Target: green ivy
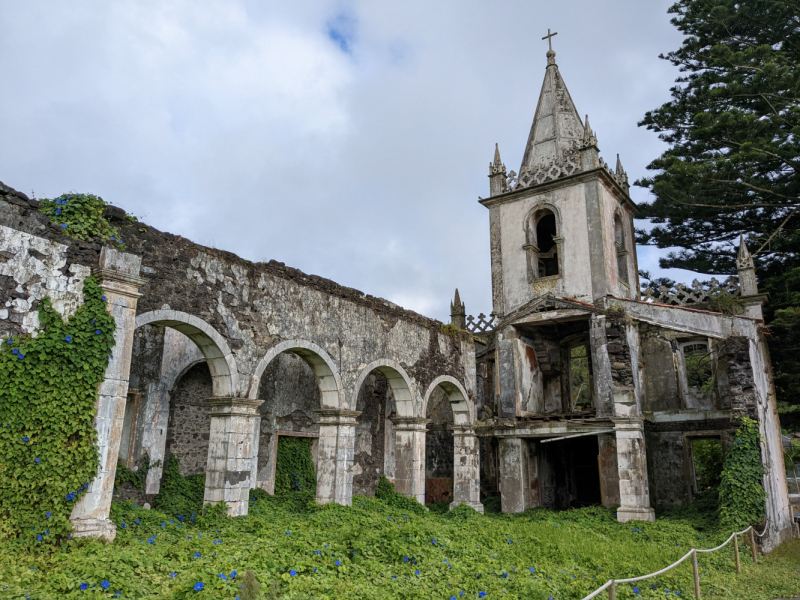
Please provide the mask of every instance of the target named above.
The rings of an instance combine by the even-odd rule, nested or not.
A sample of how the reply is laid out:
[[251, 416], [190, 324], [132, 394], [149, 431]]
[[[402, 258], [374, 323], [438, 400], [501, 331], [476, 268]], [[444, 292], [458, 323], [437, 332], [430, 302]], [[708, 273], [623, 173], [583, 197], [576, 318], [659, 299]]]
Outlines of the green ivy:
[[69, 514], [96, 474], [99, 460], [94, 423], [98, 386], [103, 380], [114, 343], [115, 321], [108, 311], [102, 290], [92, 277], [84, 281], [84, 303], [66, 323], [46, 297], [39, 308], [40, 329], [36, 336], [15, 336], [2, 340], [0, 347], [0, 516], [5, 534], [33, 545], [51, 545], [67, 535], [70, 530]]
[[380, 478], [375, 491], [375, 497], [391, 507], [407, 511], [419, 515], [425, 514], [429, 511], [414, 498], [409, 498], [396, 492], [394, 484], [389, 481], [383, 474]]
[[760, 453], [760, 437], [757, 424], [753, 419], [743, 418], [742, 423], [736, 434], [734, 443], [725, 456], [719, 492], [720, 519], [724, 530], [739, 530], [761, 522], [765, 511], [765, 492], [762, 486], [764, 471]]
[[65, 235], [76, 239], [85, 240], [99, 238], [106, 243], [115, 242], [119, 248], [124, 249], [123, 241], [120, 237], [119, 229], [112, 226], [103, 214], [107, 204], [101, 197], [91, 194], [81, 194], [71, 193], [62, 195], [54, 199], [41, 199], [39, 210], [62, 228]]
[[316, 476], [311, 454], [311, 446], [312, 440], [309, 438], [291, 437], [284, 436], [279, 438], [278, 443], [275, 482], [275, 494], [303, 491], [316, 491]]
[[170, 454], [164, 472], [158, 495], [153, 499], [153, 507], [169, 514], [185, 516], [202, 511], [205, 485], [205, 474], [190, 475], [185, 477], [180, 474], [178, 458], [174, 454]]

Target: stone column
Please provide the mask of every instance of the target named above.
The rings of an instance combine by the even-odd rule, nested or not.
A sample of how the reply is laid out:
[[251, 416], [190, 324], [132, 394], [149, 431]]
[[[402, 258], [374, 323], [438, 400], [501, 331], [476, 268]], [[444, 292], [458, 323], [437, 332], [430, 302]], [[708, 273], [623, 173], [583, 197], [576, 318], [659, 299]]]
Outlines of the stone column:
[[453, 432], [454, 440], [454, 486], [453, 501], [450, 506], [451, 510], [463, 503], [483, 514], [484, 508], [480, 501], [479, 441], [471, 425], [451, 425], [450, 428]]
[[655, 512], [650, 506], [650, 501], [645, 443], [642, 418], [634, 419], [615, 419], [618, 470], [619, 474], [619, 492], [620, 506], [617, 512], [618, 521], [627, 522], [632, 520], [649, 521], [655, 521]]
[[75, 537], [95, 536], [114, 541], [117, 527], [109, 519], [119, 449], [123, 426], [132, 351], [138, 290], [146, 281], [138, 276], [142, 258], [103, 246], [100, 256], [99, 267], [93, 271], [105, 293], [108, 308], [115, 319], [115, 345], [105, 373], [105, 379], [99, 387], [96, 408], [95, 426], [97, 431], [100, 462], [97, 475], [82, 498], [74, 507], [70, 516]]
[[620, 504], [619, 469], [617, 459], [617, 443], [615, 434], [611, 433], [606, 433], [597, 435], [598, 441], [598, 459], [600, 475], [601, 493], [601, 502], [603, 506], [610, 508]]
[[411, 498], [415, 498], [420, 504], [425, 504], [425, 447], [426, 425], [430, 420], [418, 417], [395, 417], [393, 421], [395, 425], [396, 436], [395, 455], [395, 488], [397, 492]]
[[323, 504], [334, 502], [346, 506], [352, 505], [352, 486], [356, 419], [361, 412], [341, 409], [321, 409], [315, 411], [320, 417], [317, 468], [317, 487], [316, 498], [318, 503]]
[[520, 438], [500, 438], [499, 443], [499, 462], [500, 478], [501, 508], [503, 513], [518, 513], [530, 508], [529, 481], [529, 453], [526, 439]]
[[249, 492], [256, 474], [253, 469], [254, 461], [258, 448], [254, 433], [260, 421], [259, 407], [264, 401], [239, 398], [229, 398], [217, 397], [206, 400], [211, 408], [210, 419], [210, 430], [204, 499], [204, 505], [226, 502], [229, 508], [228, 512], [229, 516], [242, 516], [248, 513]]

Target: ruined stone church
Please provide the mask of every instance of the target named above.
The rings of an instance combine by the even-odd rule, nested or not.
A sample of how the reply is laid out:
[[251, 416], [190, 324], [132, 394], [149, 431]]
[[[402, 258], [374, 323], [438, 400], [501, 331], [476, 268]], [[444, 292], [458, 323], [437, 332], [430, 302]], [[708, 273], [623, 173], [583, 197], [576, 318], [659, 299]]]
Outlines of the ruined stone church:
[[251, 488], [275, 492], [278, 449], [283, 438], [308, 437], [317, 474], [316, 500], [350, 505], [353, 494], [372, 495], [381, 474], [393, 481], [398, 491], [423, 503], [444, 501], [481, 510], [486, 499], [498, 498], [504, 513], [540, 506], [557, 510], [592, 505], [615, 507], [618, 520], [654, 520], [654, 510], [689, 502], [698, 492], [693, 445], [700, 440], [715, 440], [726, 449], [743, 415], [759, 421], [767, 498], [767, 550], [791, 534], [791, 520], [770, 362], [752, 259], [741, 243], [737, 277], [726, 284], [746, 307], [735, 317], [707, 310], [708, 289], [698, 286], [658, 297], [641, 297], [633, 225], [636, 209], [620, 159], [612, 170], [599, 155], [597, 135], [577, 111], [550, 49], [538, 103], [519, 172], [507, 172], [497, 149], [489, 169], [489, 196], [479, 201], [488, 209], [493, 307], [491, 316], [469, 317], [456, 291], [448, 326], [383, 300], [273, 261], [255, 263], [125, 219], [125, 211], [109, 206], [105, 215], [123, 230], [126, 249], [68, 238], [27, 196], [0, 183], [0, 337], [36, 332], [38, 303], [47, 295], [63, 316], [73, 314], [82, 301], [83, 280], [93, 274], [100, 280], [116, 323], [116, 347], [99, 392], [96, 423], [101, 459], [98, 475], [71, 515], [76, 535], [115, 536], [109, 516], [117, 465], [150, 464], [144, 492], [157, 494], [168, 455], [178, 458], [182, 475], [205, 474], [205, 503], [226, 502], [232, 515], [246, 515]]

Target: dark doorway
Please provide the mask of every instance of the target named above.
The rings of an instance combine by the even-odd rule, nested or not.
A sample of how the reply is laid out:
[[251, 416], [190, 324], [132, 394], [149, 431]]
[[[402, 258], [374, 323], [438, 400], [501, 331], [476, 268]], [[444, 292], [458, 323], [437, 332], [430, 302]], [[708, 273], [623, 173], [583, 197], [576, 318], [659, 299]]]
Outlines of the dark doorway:
[[542, 505], [555, 510], [563, 510], [602, 504], [598, 460], [599, 449], [596, 436], [585, 436], [571, 439], [539, 444], [539, 471]]

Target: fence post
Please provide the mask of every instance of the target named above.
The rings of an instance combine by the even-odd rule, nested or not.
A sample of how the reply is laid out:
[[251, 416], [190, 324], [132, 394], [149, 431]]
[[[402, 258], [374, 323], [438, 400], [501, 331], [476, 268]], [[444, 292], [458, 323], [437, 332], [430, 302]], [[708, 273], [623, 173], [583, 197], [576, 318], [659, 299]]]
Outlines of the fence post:
[[695, 598], [700, 599], [701, 597], [699, 578], [699, 573], [696, 550], [692, 549], [692, 561], [694, 584]]
[[738, 538], [738, 534], [734, 534], [734, 546], [735, 564], [737, 573], [741, 573], [741, 569], [739, 551]]
[[751, 548], [752, 558], [755, 565], [758, 561], [757, 557], [757, 553], [754, 529], [751, 525], [750, 530], [750, 536]]
[[615, 582], [613, 579], [609, 588], [609, 600], [616, 600], [616, 595]]

